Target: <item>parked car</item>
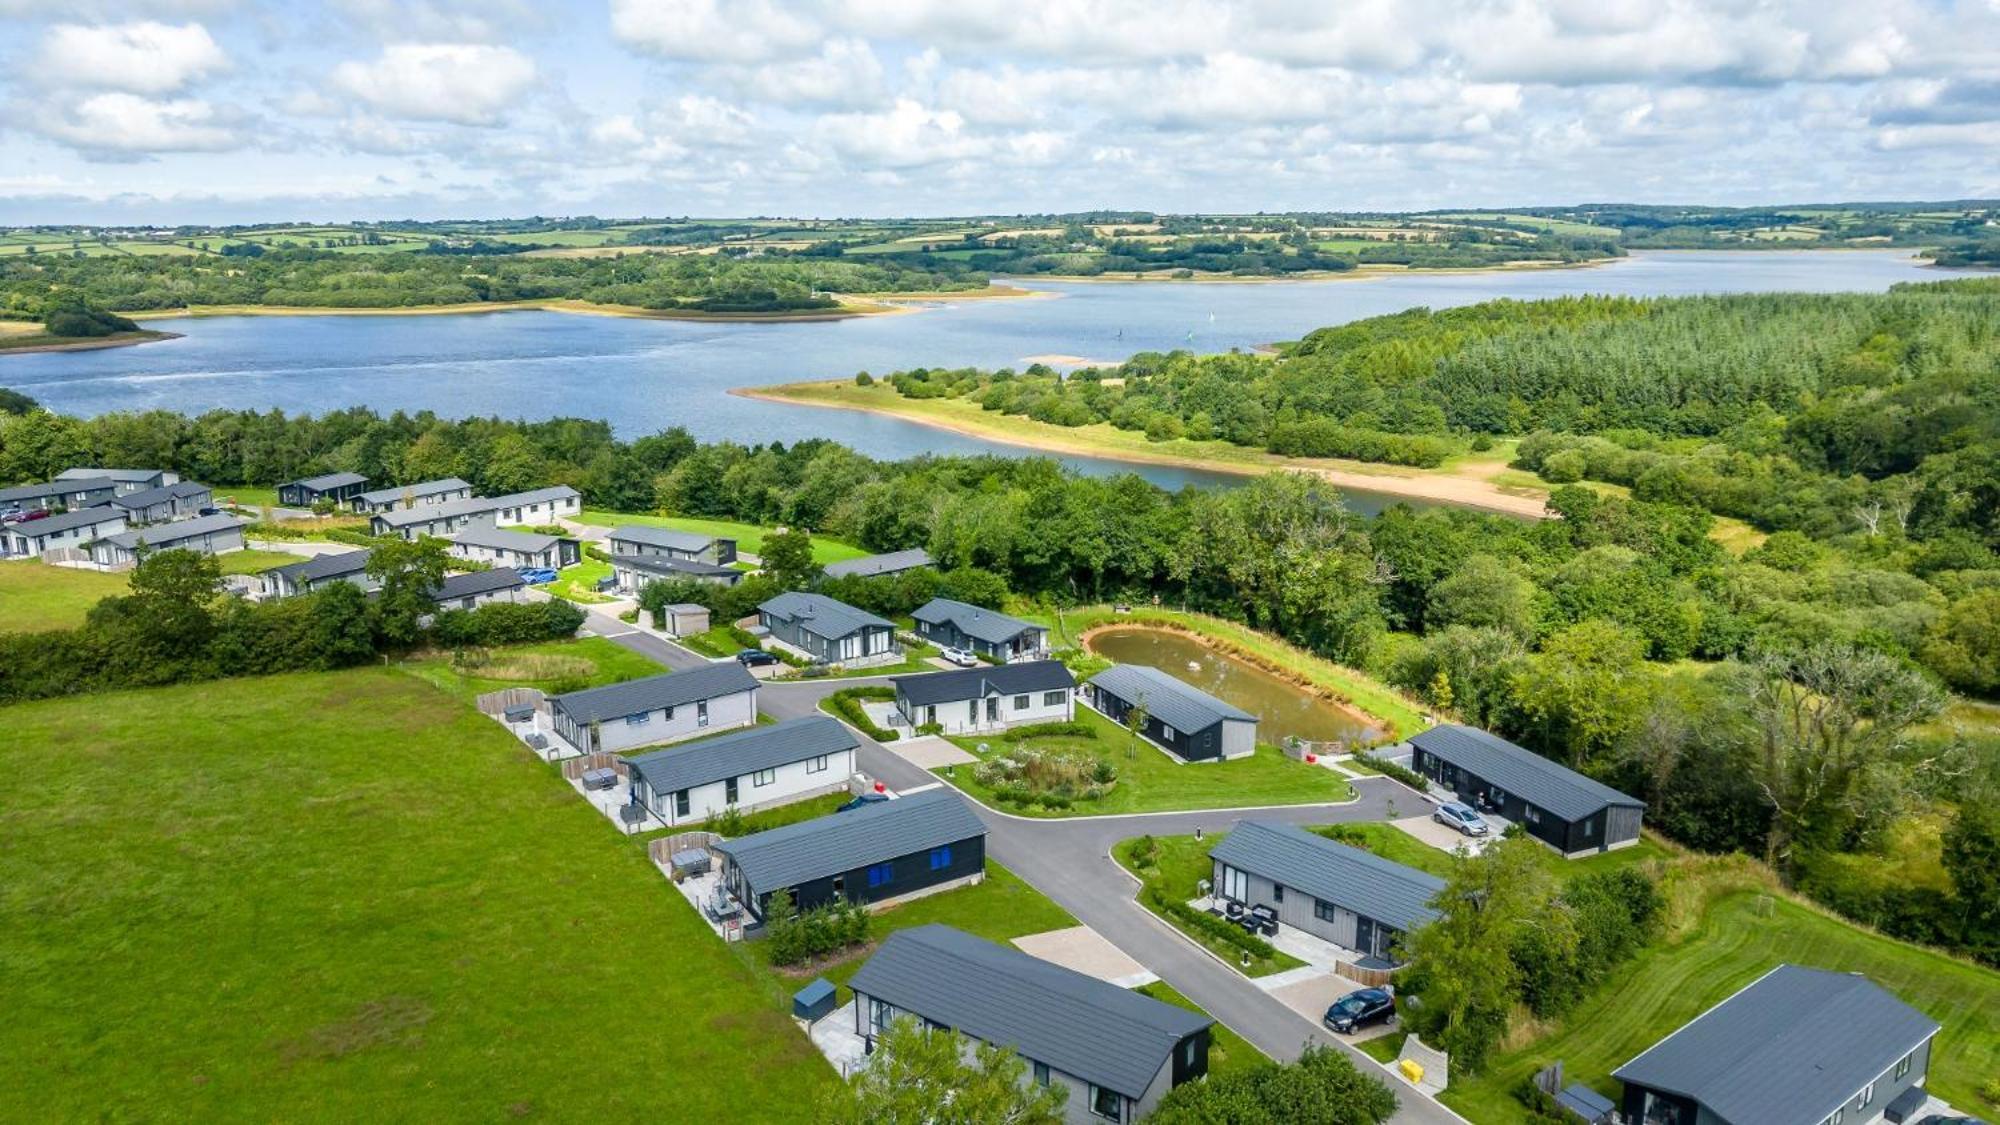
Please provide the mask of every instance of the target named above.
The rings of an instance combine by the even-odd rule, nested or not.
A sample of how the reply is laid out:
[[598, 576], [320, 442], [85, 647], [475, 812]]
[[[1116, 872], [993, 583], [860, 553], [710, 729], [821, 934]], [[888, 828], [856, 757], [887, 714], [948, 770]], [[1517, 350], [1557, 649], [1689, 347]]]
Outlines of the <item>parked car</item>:
[[558, 576], [557, 571], [547, 568], [522, 568], [517, 571], [526, 583], [536, 585], [551, 583], [557, 580]]
[[1466, 805], [1455, 802], [1449, 802], [1440, 806], [1433, 814], [1433, 820], [1452, 828], [1469, 837], [1480, 837], [1489, 834], [1489, 826], [1477, 811]]
[[736, 654], [737, 661], [746, 667], [772, 666], [780, 663], [779, 659], [771, 653], [757, 649], [743, 649]]
[[951, 647], [943, 647], [940, 652], [941, 656], [948, 661], [960, 667], [972, 667], [979, 663], [978, 657], [972, 652], [966, 649]]
[[14, 523], [20, 523], [43, 519], [50, 516], [51, 512], [46, 507], [10, 513], [6, 517], [7, 522]]
[[1337, 1033], [1350, 1034], [1374, 1023], [1394, 1024], [1397, 1017], [1393, 995], [1383, 988], [1365, 988], [1347, 994], [1336, 1001], [1329, 1007], [1323, 1018], [1324, 1025]]

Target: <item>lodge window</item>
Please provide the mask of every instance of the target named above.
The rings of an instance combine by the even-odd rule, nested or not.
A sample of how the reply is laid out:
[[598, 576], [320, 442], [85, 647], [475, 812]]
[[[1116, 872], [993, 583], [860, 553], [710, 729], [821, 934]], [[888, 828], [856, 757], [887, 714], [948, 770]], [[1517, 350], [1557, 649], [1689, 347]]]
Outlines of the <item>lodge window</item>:
[[1592, 838], [1595, 834], [1596, 823], [1594, 819], [1584, 821], [1583, 828], [1583, 836], [1587, 839]]
[[1901, 1079], [1909, 1072], [1913, 1064], [1914, 1050], [1904, 1056], [1896, 1065], [1893, 1076], [1896, 1079]]
[[756, 771], [753, 775], [753, 787], [763, 787], [774, 783], [776, 770], [774, 768]]
[[825, 772], [829, 767], [829, 756], [821, 755], [808, 761], [806, 765], [806, 773], [814, 773]]
[[647, 712], [638, 714], [627, 716], [625, 721], [628, 726], [638, 726], [648, 724], [651, 720], [651, 712]]
[[1539, 824], [1541, 821], [1541, 814], [1539, 810], [1533, 806], [1525, 806], [1524, 819], [1528, 824]]
[[870, 998], [869, 1010], [870, 1014], [870, 1024], [877, 1032], [886, 1031], [893, 1018], [893, 1008], [882, 1000]]
[[1173, 728], [1162, 725], [1161, 730], [1161, 742], [1172, 742], [1174, 738], [1174, 732]]
[[1024, 710], [1030, 708], [1030, 696], [1025, 694], [1014, 696], [1013, 703], [1014, 710]]
[[675, 811], [676, 817], [684, 817], [690, 814], [690, 792], [686, 789], [677, 790], [674, 796]]
[[1096, 1116], [1115, 1121], [1122, 1120], [1124, 1097], [1115, 1091], [1093, 1085], [1089, 1089], [1090, 1096], [1089, 1103], [1091, 1112]]
[[1043, 705], [1047, 707], [1052, 707], [1061, 706], [1064, 702], [1065, 692], [1058, 690], [1045, 692], [1043, 696]]
[[934, 871], [949, 867], [952, 860], [951, 848], [947, 846], [930, 849], [929, 862], [930, 869]]
[[878, 887], [889, 883], [893, 876], [893, 868], [891, 863], [884, 862], [870, 866], [867, 871], [868, 886], [872, 888]]
[[1036, 1061], [1033, 1065], [1033, 1080], [1037, 1086], [1048, 1087], [1051, 1083], [1051, 1073], [1048, 1064]]
[[1282, 903], [1284, 898], [1284, 886], [1280, 884], [1273, 884], [1273, 903]]
[[1315, 898], [1314, 903], [1314, 914], [1316, 919], [1332, 923], [1336, 918], [1337, 908], [1334, 904]]

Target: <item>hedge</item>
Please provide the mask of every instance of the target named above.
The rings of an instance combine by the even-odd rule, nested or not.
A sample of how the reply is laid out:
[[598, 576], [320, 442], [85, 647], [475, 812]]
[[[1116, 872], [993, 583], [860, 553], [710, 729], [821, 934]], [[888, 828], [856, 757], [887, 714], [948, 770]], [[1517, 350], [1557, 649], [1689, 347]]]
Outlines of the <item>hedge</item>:
[[881, 743], [899, 739], [899, 732], [878, 727], [867, 715], [859, 701], [863, 699], [881, 700], [895, 698], [894, 689], [886, 686], [872, 685], [844, 689], [831, 694], [824, 702], [832, 711], [871, 738]]
[[1168, 918], [1250, 954], [1256, 960], [1276, 958], [1277, 951], [1270, 943], [1217, 916], [1198, 910], [1165, 894], [1159, 886], [1149, 886], [1146, 891], [1150, 905]]

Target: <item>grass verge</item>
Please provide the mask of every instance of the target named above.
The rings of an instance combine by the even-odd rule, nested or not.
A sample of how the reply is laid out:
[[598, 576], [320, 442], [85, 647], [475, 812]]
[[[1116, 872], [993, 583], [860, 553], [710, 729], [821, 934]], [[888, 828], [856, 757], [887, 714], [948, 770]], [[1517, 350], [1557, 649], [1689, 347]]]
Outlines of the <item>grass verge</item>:
[[51, 566], [35, 559], [0, 563], [0, 632], [40, 632], [73, 628], [82, 624], [91, 608], [104, 598], [129, 592], [127, 575]]
[[1139, 837], [1121, 842], [1113, 848], [1113, 858], [1142, 882], [1142, 889], [1137, 899], [1141, 905], [1228, 964], [1254, 978], [1300, 967], [1305, 963], [1278, 950], [1267, 957], [1253, 957], [1249, 965], [1243, 965], [1242, 949], [1217, 937], [1185, 925], [1155, 907], [1148, 892], [1157, 891], [1172, 901], [1187, 902], [1200, 896], [1198, 881], [1211, 877], [1210, 849], [1228, 834], [1220, 832], [1198, 841], [1192, 836]]
[[[1212, 1029], [1209, 1056], [1209, 1076], [1225, 1075], [1271, 1061], [1264, 1054], [1218, 1021]], [[1163, 981], [1154, 981], [1135, 990], [1154, 999], [1191, 1011], [1207, 1015], [1203, 1009]]]

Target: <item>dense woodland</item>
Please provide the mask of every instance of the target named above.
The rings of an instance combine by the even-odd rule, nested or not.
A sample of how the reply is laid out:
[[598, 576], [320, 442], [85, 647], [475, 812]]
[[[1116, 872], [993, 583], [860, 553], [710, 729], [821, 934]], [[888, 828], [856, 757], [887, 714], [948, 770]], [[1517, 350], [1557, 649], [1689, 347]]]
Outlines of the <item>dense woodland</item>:
[[72, 257], [49, 254], [0, 258], [0, 315], [40, 320], [56, 296], [79, 297], [100, 308], [128, 312], [210, 305], [258, 304], [293, 307], [413, 308], [486, 301], [578, 300], [659, 310], [680, 309], [714, 312], [774, 312], [833, 307], [830, 292], [859, 294], [977, 288], [987, 280], [956, 263], [844, 260], [835, 257], [635, 254], [608, 258], [539, 258], [423, 253], [355, 255], [323, 251], [280, 251], [231, 257], [139, 256]]

